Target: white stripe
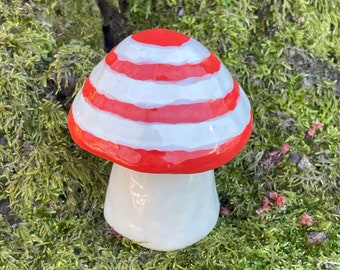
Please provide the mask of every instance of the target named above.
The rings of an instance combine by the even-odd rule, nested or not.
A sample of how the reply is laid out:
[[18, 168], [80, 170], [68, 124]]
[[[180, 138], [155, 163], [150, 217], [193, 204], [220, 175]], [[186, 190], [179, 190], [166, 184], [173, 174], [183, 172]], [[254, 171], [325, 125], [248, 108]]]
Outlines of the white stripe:
[[120, 101], [130, 103], [143, 108], [156, 108], [172, 104], [176, 105], [183, 104], [189, 104], [214, 99], [223, 98], [226, 94], [232, 90], [233, 86], [232, 76], [222, 63], [220, 70], [214, 74], [198, 78], [189, 78], [175, 83], [150, 81], [145, 81], [135, 80], [111, 70], [103, 59], [93, 70], [89, 77], [91, 82], [98, 92], [110, 99], [116, 99]]
[[201, 62], [202, 60], [210, 55], [210, 52], [199, 42], [192, 38], [180, 46], [161, 46], [141, 43], [132, 39], [130, 35], [120, 43], [114, 50], [117, 55], [119, 60], [125, 61], [129, 61], [135, 63], [157, 63], [177, 65], [181, 65], [185, 63], [195, 64]]
[[212, 149], [217, 146], [222, 144], [228, 139], [240, 134], [244, 129], [250, 120], [250, 105], [248, 99], [241, 88], [241, 98], [235, 110], [222, 116], [200, 123], [184, 123], [174, 124], [152, 123], [146, 123], [129, 120], [110, 113], [98, 110], [86, 102], [81, 92], [78, 93], [72, 105], [74, 119], [81, 129], [105, 140], [108, 140], [114, 143], [128, 146], [134, 148], [165, 151], [170, 150], [180, 150], [191, 151], [205, 149]]

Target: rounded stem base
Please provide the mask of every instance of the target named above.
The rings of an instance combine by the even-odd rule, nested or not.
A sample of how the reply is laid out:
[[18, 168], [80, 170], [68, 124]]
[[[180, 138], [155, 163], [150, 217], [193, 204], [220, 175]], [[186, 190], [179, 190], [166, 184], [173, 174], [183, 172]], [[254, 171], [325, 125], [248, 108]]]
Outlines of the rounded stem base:
[[165, 251], [183, 248], [192, 244], [198, 241], [208, 234], [214, 227], [218, 218], [219, 208], [219, 203], [215, 183], [215, 179], [213, 170], [201, 173], [193, 174], [153, 174], [137, 172], [114, 164], [112, 170], [106, 196], [104, 207], [104, 216], [109, 225], [120, 234], [144, 247], [157, 250]]

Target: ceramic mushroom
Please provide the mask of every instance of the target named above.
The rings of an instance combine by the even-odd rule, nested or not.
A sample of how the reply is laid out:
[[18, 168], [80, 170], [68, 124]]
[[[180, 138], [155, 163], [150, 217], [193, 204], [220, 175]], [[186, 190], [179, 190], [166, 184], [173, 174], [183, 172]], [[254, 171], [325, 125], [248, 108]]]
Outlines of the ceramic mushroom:
[[214, 228], [218, 217], [219, 205], [213, 169], [225, 164], [239, 153], [250, 137], [253, 119], [250, 104], [243, 90], [216, 56], [195, 39], [181, 33], [165, 29], [153, 29], [139, 32], [128, 37], [110, 52], [106, 56], [94, 69], [75, 98], [68, 116], [68, 126], [74, 141], [81, 147], [98, 156], [114, 162], [107, 191], [104, 208], [104, 216], [109, 225], [120, 234], [147, 248], [165, 251], [183, 248], [200, 240]]

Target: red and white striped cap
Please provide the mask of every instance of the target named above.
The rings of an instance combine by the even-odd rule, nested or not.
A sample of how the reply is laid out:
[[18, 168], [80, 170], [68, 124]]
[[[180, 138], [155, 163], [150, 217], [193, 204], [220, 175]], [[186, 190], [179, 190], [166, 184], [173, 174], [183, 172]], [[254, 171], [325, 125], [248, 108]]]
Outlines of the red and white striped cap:
[[87, 151], [133, 170], [151, 173], [196, 173], [206, 171], [220, 166], [232, 159], [245, 145], [251, 134], [253, 117], [249, 101], [242, 89], [217, 57], [197, 41], [181, 33], [165, 29], [153, 29], [139, 32], [128, 37], [109, 53], [94, 69], [75, 98], [68, 116], [68, 127], [75, 142]]

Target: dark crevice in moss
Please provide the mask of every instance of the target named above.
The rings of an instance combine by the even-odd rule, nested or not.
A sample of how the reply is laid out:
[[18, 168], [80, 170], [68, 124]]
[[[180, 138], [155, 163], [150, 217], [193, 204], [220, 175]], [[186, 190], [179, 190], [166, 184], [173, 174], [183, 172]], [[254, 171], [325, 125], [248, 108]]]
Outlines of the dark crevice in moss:
[[9, 225], [13, 225], [21, 222], [21, 220], [17, 218], [13, 211], [10, 207], [10, 203], [9, 198], [5, 198], [5, 199], [0, 200], [0, 213], [3, 217], [9, 224]]
[[116, 8], [112, 3], [112, 1], [106, 0], [98, 0], [96, 1], [101, 13], [103, 21], [102, 30], [104, 38], [104, 48], [106, 52], [108, 52], [127, 36], [126, 30], [124, 14], [128, 8], [128, 4], [127, 1], [123, 0], [118, 1], [118, 5]]

